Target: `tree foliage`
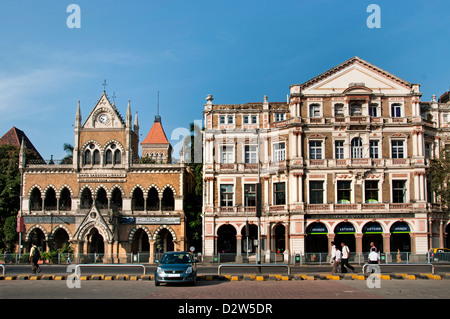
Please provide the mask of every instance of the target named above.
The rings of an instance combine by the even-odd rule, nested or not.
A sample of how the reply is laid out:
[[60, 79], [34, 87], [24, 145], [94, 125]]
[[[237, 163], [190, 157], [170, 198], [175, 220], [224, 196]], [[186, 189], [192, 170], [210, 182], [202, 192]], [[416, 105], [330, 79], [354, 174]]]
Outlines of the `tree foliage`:
[[[14, 244], [17, 238], [15, 231], [16, 219], [17, 214], [20, 208], [20, 191], [21, 177], [19, 169], [19, 156], [20, 148], [15, 146], [6, 144], [4, 145], [0, 145], [0, 247], [12, 250]], [[30, 150], [26, 150], [26, 158], [27, 160], [40, 158], [35, 152]]]
[[428, 173], [431, 180], [431, 189], [435, 192], [436, 196], [437, 202], [441, 204], [443, 209], [448, 211], [450, 207], [450, 151], [443, 151], [438, 158], [433, 159], [430, 161], [430, 165]]

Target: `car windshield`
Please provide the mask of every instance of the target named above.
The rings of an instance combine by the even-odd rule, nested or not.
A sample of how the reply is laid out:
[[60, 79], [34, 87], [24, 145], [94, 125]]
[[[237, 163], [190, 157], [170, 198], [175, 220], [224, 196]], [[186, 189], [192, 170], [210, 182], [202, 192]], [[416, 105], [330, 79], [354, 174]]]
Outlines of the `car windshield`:
[[173, 254], [166, 254], [162, 257], [161, 262], [162, 263], [166, 264], [183, 263], [190, 263], [191, 261], [190, 255], [186, 253], [175, 253]]

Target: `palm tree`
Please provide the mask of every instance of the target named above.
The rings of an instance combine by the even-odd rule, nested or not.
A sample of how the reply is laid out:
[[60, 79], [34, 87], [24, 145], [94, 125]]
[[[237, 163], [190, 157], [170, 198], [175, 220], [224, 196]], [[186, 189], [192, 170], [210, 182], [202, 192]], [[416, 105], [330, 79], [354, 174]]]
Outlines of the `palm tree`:
[[64, 143], [63, 148], [67, 155], [62, 159], [61, 164], [72, 164], [73, 162], [73, 152], [74, 148], [73, 145], [66, 143]]

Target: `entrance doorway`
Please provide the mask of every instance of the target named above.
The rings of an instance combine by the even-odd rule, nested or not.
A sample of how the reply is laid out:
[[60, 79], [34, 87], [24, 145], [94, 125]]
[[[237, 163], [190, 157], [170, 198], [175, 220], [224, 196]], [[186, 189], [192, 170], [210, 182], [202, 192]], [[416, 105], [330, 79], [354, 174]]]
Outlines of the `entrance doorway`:
[[323, 223], [319, 222], [314, 222], [309, 224], [306, 230], [305, 245], [305, 252], [310, 253], [325, 253], [329, 251], [328, 236], [327, 237], [328, 231], [327, 227]]
[[336, 226], [334, 231], [335, 235], [335, 237], [334, 241], [336, 245], [336, 247], [341, 247], [341, 243], [345, 243], [345, 245], [349, 247], [350, 252], [355, 252], [356, 250], [355, 228], [354, 227], [350, 222], [341, 222]]
[[90, 230], [88, 235], [87, 236], [88, 243], [87, 252], [90, 254], [99, 254], [103, 255], [105, 250], [104, 249], [104, 241], [103, 237], [95, 227]]
[[236, 253], [236, 229], [231, 225], [224, 225], [220, 226], [217, 232], [218, 237], [217, 246], [217, 252], [220, 253]]
[[411, 252], [411, 248], [410, 227], [406, 222], [402, 222], [398, 221], [392, 225], [390, 230], [391, 234], [390, 249], [391, 252], [397, 252], [398, 250], [403, 253], [404, 252]]
[[379, 252], [383, 252], [383, 235], [382, 237], [383, 231], [382, 226], [377, 222], [369, 222], [364, 225], [362, 232], [363, 233], [362, 242], [362, 252], [370, 252], [370, 244], [372, 241]]

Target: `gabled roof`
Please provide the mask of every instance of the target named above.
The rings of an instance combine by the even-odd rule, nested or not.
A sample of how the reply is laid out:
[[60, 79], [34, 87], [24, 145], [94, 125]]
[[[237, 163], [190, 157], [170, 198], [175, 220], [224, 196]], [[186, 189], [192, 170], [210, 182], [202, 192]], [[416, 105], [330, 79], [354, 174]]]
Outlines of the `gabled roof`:
[[340, 64], [305, 82], [299, 85], [302, 90], [332, 75], [353, 64], [359, 64], [365, 66], [365, 67], [374, 71], [393, 81], [406, 87], [411, 87], [412, 84], [384, 70], [356, 56], [351, 58]]
[[125, 126], [125, 122], [122, 116], [115, 105], [115, 103], [111, 103], [105, 91], [103, 91], [103, 92], [97, 103], [90, 113], [89, 115], [82, 126], [85, 128], [90, 126], [93, 121], [100, 112], [107, 112], [118, 119], [118, 122], [114, 122], [120, 127], [124, 127]]
[[143, 144], [170, 144], [167, 138], [161, 123], [160, 117], [157, 116], [154, 123], [145, 139], [141, 142], [141, 146]]
[[0, 145], [8, 144], [11, 145], [16, 146], [20, 148], [22, 140], [23, 137], [24, 139], [25, 147], [36, 152], [37, 156], [42, 159], [42, 157], [37, 150], [23, 131], [13, 126], [7, 133], [0, 138]]

